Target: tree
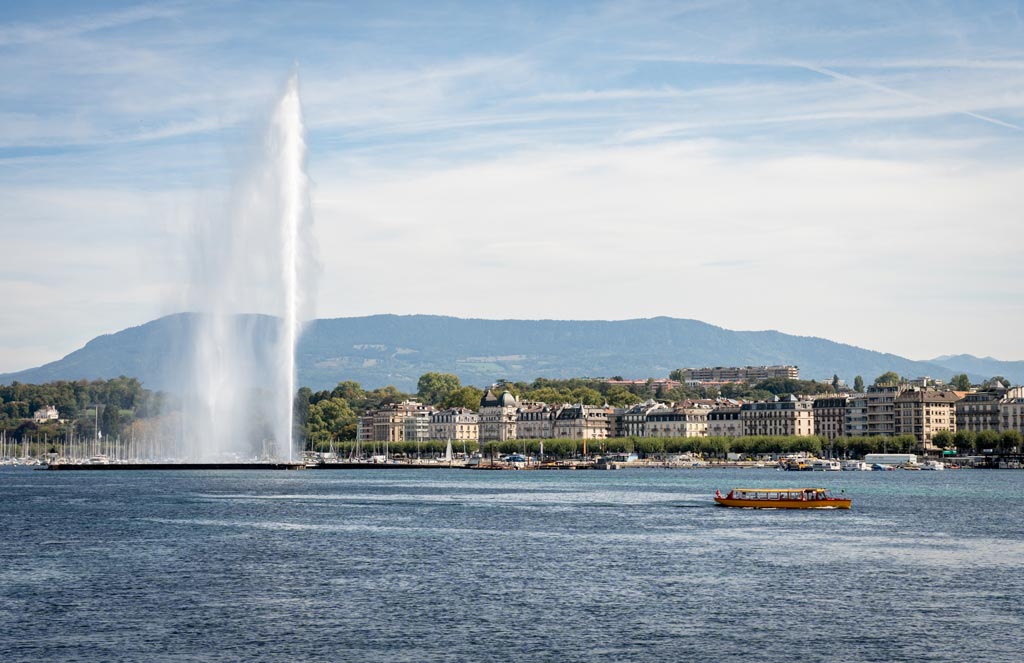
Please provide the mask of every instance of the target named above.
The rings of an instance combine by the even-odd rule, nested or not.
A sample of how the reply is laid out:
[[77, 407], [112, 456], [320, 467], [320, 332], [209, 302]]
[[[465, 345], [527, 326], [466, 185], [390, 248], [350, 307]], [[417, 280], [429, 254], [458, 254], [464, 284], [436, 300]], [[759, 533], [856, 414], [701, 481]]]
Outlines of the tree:
[[864, 389], [864, 383], [863, 378], [859, 375], [857, 375], [854, 380], [854, 391], [858, 393], [863, 393]]
[[973, 431], [964, 430], [955, 432], [954, 437], [954, 444], [959, 454], [971, 453], [975, 448], [976, 444], [976, 435]]
[[309, 409], [307, 430], [309, 438], [316, 443], [323, 443], [333, 439], [354, 439], [356, 416], [346, 401], [340, 398], [331, 398], [312, 405]]
[[120, 410], [117, 406], [111, 404], [103, 407], [100, 412], [100, 429], [105, 437], [117, 437], [120, 433], [121, 421]]
[[427, 372], [420, 377], [417, 384], [419, 398], [425, 403], [432, 405], [439, 405], [453, 392], [461, 387], [460, 379], [456, 375], [448, 373]]
[[953, 448], [955, 445], [955, 435], [948, 430], [939, 430], [933, 437], [933, 444], [940, 449], [944, 450]]
[[831, 383], [834, 391], [839, 392], [840, 380], [837, 374], [834, 374]]
[[445, 408], [466, 408], [474, 411], [478, 409], [483, 396], [483, 391], [473, 386], [464, 386], [450, 393], [445, 399], [442, 405]]
[[893, 385], [898, 384], [901, 380], [900, 376], [896, 373], [892, 371], [889, 371], [877, 377], [874, 382], [875, 386], [886, 385]]
[[1016, 430], [1007, 430], [1000, 433], [999, 444], [1000, 449], [1005, 452], [1016, 452], [1020, 449], [1022, 441], [1022, 435], [1020, 431]]
[[971, 380], [966, 374], [962, 373], [961, 374], [955, 375], [951, 378], [951, 384], [957, 391], [969, 391], [971, 388]]
[[365, 399], [366, 393], [358, 382], [351, 381], [344, 381], [339, 383], [330, 393], [330, 397], [335, 398], [341, 398], [347, 401], [351, 407], [358, 408]]
[[987, 449], [995, 450], [1000, 445], [1000, 434], [992, 430], [984, 430], [977, 433], [975, 444], [978, 449], [983, 451]]

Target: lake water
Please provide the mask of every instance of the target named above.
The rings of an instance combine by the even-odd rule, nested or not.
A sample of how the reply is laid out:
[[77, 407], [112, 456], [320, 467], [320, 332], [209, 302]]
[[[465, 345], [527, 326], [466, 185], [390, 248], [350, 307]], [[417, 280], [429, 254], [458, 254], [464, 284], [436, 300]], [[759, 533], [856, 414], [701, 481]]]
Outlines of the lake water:
[[[47, 472], [5, 468], [0, 474], [0, 661], [410, 661], [1022, 661], [1024, 651], [1024, 471], [784, 473], [770, 470], [624, 470], [615, 472], [345, 471], [265, 472]], [[758, 511], [720, 508], [710, 500], [715, 488], [825, 485], [854, 498], [852, 511]]]

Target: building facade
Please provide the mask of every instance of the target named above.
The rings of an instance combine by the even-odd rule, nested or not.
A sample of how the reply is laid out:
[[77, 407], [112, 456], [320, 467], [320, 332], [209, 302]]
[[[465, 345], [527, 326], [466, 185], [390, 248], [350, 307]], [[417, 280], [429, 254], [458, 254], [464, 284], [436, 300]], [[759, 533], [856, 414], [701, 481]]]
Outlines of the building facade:
[[743, 434], [743, 430], [741, 418], [741, 405], [733, 406], [722, 406], [712, 409], [708, 414], [708, 436], [715, 437], [738, 437]]
[[555, 437], [555, 420], [562, 406], [551, 406], [547, 404], [530, 402], [521, 404], [516, 413], [517, 429], [516, 436], [520, 439], [550, 439]]
[[431, 413], [429, 427], [429, 439], [434, 440], [466, 441], [477, 441], [479, 437], [479, 422], [477, 413], [465, 408], [452, 408]]
[[867, 399], [866, 407], [867, 424], [866, 435], [875, 436], [892, 436], [896, 435], [895, 406], [896, 398], [907, 388], [903, 385], [882, 384], [869, 386], [866, 391]]
[[832, 441], [846, 434], [846, 425], [848, 397], [844, 396], [833, 396], [817, 398], [813, 402], [814, 428], [814, 434]]
[[479, 439], [480, 443], [517, 439], [517, 402], [510, 392], [504, 391], [499, 397], [489, 388], [482, 397], [478, 413], [479, 431]]
[[1021, 432], [1024, 436], [1024, 387], [1015, 387], [1008, 390], [1005, 396], [1000, 403], [1000, 425], [1002, 431], [1008, 431], [1015, 430]]
[[1000, 431], [1001, 403], [1006, 395], [1006, 389], [1002, 388], [992, 389], [968, 393], [956, 403], [956, 418], [957, 430], [979, 432], [986, 430]]
[[701, 382], [753, 382], [776, 378], [799, 379], [799, 370], [797, 366], [790, 366], [760, 366], [688, 368], [680, 369], [680, 376], [681, 380], [688, 383]]
[[554, 420], [554, 437], [558, 438], [591, 440], [598, 439], [605, 439], [609, 437], [609, 424], [608, 409], [604, 407], [577, 404], [562, 407]]
[[372, 441], [400, 442], [405, 441], [424, 441], [428, 439], [430, 417], [435, 408], [412, 400], [386, 405], [382, 407], [373, 414], [373, 425]]
[[956, 432], [956, 404], [960, 397], [955, 392], [913, 388], [906, 390], [895, 399], [895, 433], [899, 435], [912, 434], [925, 451], [935, 450], [933, 442], [934, 435], [940, 431]]
[[682, 406], [658, 408], [647, 414], [646, 437], [706, 437], [708, 433], [708, 416], [712, 409], [702, 406], [696, 406], [682, 405]]
[[621, 426], [621, 435], [625, 437], [643, 437], [647, 436], [646, 432], [647, 426], [647, 418], [650, 412], [654, 411], [665, 406], [652, 399], [634, 405], [625, 410], [622, 415]]
[[740, 417], [744, 436], [814, 436], [814, 415], [812, 402], [798, 400], [792, 397], [766, 402], [745, 403], [741, 407]]

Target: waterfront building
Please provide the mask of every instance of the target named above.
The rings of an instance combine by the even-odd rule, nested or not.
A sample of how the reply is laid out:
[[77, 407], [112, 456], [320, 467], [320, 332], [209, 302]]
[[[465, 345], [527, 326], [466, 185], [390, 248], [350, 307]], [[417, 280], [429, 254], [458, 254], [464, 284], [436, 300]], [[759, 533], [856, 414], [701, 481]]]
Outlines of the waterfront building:
[[428, 439], [430, 414], [435, 410], [432, 406], [425, 405], [414, 400], [408, 400], [400, 403], [383, 405], [373, 416], [373, 440], [390, 442], [413, 441], [423, 441]]
[[876, 436], [892, 436], [896, 435], [895, 412], [895, 400], [908, 387], [898, 384], [882, 384], [867, 387], [867, 435]]
[[931, 389], [912, 388], [904, 391], [895, 399], [895, 431], [896, 435], [907, 434], [913, 435], [921, 446], [926, 450], [934, 450], [933, 440], [935, 433], [944, 430], [956, 433], [956, 404], [960, 397], [954, 391], [939, 391]]
[[1001, 402], [1006, 396], [1007, 390], [1002, 386], [968, 393], [956, 403], [956, 423], [958, 431], [967, 431], [978, 432], [986, 430], [1000, 431]]
[[479, 437], [479, 421], [477, 413], [465, 408], [452, 408], [431, 413], [430, 417], [428, 438], [432, 440], [468, 441], [477, 441]]
[[1013, 387], [1007, 391], [1005, 396], [1000, 403], [1000, 423], [1001, 431], [1008, 431], [1015, 430], [1024, 434], [1024, 387]]
[[647, 418], [649, 413], [663, 406], [652, 398], [648, 400], [634, 405], [625, 410], [622, 415], [621, 436], [628, 437], [646, 437], [646, 432]]
[[516, 414], [516, 421], [517, 429], [516, 436], [520, 439], [549, 439], [554, 437], [555, 419], [563, 406], [553, 406], [538, 402], [521, 402]]
[[708, 416], [711, 410], [708, 406], [689, 403], [683, 403], [673, 407], [663, 407], [652, 410], [647, 414], [646, 437], [706, 437], [708, 433]]
[[816, 398], [813, 402], [814, 434], [826, 438], [831, 441], [845, 435], [848, 398], [845, 394], [840, 396], [829, 396]]
[[799, 370], [797, 366], [781, 366], [710, 367], [700, 368], [684, 368], [679, 371], [681, 380], [688, 383], [698, 383], [714, 382], [718, 383], [735, 382], [756, 382], [774, 378], [799, 379]]
[[812, 402], [798, 400], [794, 395], [783, 399], [777, 398], [768, 402], [745, 403], [741, 407], [740, 417], [744, 436], [814, 436], [814, 415]]
[[868, 399], [867, 395], [858, 393], [850, 396], [847, 401], [845, 417], [844, 435], [852, 437], [864, 436], [868, 435]]
[[554, 437], [572, 439], [605, 439], [609, 437], [608, 407], [576, 404], [562, 407], [554, 420]]
[[708, 414], [708, 426], [707, 435], [713, 437], [738, 437], [742, 435], [743, 431], [741, 419], [741, 408], [739, 404], [733, 405], [720, 406], [712, 409]]
[[369, 413], [357, 418], [357, 427], [356, 440], [359, 442], [372, 442], [374, 439], [374, 414]]
[[618, 407], [609, 408], [608, 420], [609, 422], [609, 437], [623, 437], [623, 417], [628, 408]]
[[495, 394], [493, 390], [488, 389], [482, 397], [478, 413], [479, 431], [479, 442], [503, 441], [517, 438], [517, 402], [514, 396], [506, 390], [499, 396]]

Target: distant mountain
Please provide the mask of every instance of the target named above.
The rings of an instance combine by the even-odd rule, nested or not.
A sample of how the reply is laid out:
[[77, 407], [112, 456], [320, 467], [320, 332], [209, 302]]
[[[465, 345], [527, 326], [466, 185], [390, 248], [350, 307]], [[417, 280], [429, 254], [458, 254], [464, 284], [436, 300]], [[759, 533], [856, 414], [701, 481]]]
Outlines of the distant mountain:
[[[368, 389], [390, 384], [412, 392], [420, 375], [433, 370], [458, 374], [464, 384], [487, 385], [498, 379], [529, 380], [539, 377], [664, 377], [676, 367], [789, 364], [798, 365], [803, 379], [829, 380], [834, 373], [851, 383], [857, 374], [868, 382], [889, 370], [911, 377], [926, 375], [948, 379], [952, 372], [967, 372], [973, 376], [989, 377], [991, 370], [952, 369], [936, 362], [921, 362], [817, 338], [788, 335], [774, 331], [737, 332], [693, 320], [660, 317], [620, 321], [488, 320], [422, 315], [378, 315], [365, 317], [316, 320], [308, 325], [297, 350], [298, 383], [316, 389], [330, 388], [342, 380], [355, 380]], [[96, 339], [62, 359], [34, 369], [0, 375], [0, 383], [107, 378], [123, 375], [138, 377], [149, 389], [173, 388], [175, 369], [182, 361], [198, 316], [179, 313]], [[240, 324], [271, 327], [274, 320], [261, 316], [240, 316]], [[996, 371], [1017, 382], [1023, 381], [1010, 371]]]
[[943, 367], [951, 374], [967, 373], [976, 381], [983, 380], [1000, 375], [1010, 380], [1015, 385], [1024, 384], [1024, 361], [1002, 361], [989, 357], [979, 358], [972, 355], [963, 354], [937, 357], [929, 362]]

